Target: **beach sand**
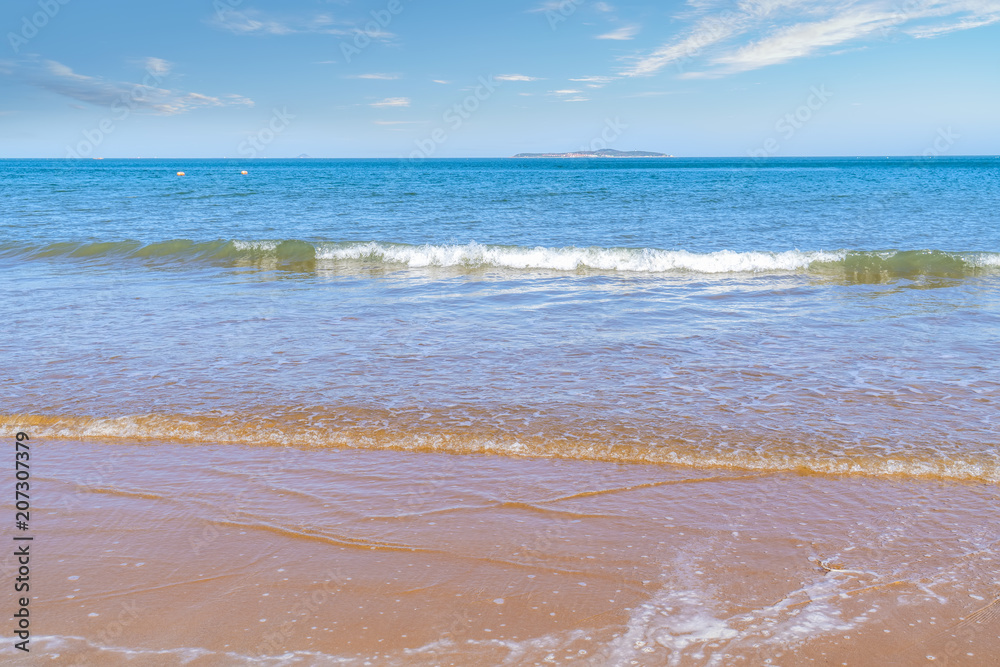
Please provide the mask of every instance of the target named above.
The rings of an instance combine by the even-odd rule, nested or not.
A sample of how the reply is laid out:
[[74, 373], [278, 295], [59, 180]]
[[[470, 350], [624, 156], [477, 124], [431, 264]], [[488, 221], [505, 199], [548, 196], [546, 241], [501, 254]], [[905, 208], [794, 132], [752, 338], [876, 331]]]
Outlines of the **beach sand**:
[[[866, 477], [844, 477], [496, 456], [119, 441], [39, 441], [32, 448], [35, 502], [32, 583], [33, 658], [51, 665], [496, 665], [574, 664], [589, 665], [1000, 665], [999, 501], [995, 485]], [[8, 642], [2, 661], [15, 655]]]

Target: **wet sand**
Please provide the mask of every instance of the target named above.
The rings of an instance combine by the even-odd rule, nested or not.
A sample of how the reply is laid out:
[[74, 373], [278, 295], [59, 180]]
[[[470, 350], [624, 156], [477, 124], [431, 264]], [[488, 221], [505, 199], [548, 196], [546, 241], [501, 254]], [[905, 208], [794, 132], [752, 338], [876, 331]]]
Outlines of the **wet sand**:
[[[160, 442], [38, 441], [34, 448], [33, 658], [41, 665], [287, 665], [495, 665], [575, 664], [590, 665], [1000, 665], [1000, 528], [996, 485], [865, 477], [846, 477], [562, 460], [379, 451], [195, 445]], [[1, 656], [5, 663], [15, 654], [8, 641]]]

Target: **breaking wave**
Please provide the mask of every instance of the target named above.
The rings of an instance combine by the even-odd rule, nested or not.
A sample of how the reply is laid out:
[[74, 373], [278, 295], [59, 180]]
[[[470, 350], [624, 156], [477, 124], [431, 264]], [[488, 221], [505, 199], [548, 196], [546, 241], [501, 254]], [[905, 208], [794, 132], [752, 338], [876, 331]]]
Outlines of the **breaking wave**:
[[310, 242], [298, 240], [221, 240], [201, 242], [179, 239], [146, 244], [135, 241], [36, 244], [0, 243], [0, 256], [21, 261], [44, 260], [171, 263], [186, 264], [198, 263], [292, 270], [342, 269], [379, 267], [387, 270], [432, 267], [471, 271], [493, 270], [667, 274], [723, 274], [796, 273], [840, 276], [861, 281], [922, 276], [958, 278], [1000, 272], [1000, 252], [955, 252], [932, 250], [735, 251], [725, 250], [703, 253], [652, 248], [511, 246], [479, 244], [411, 244], [376, 242]]

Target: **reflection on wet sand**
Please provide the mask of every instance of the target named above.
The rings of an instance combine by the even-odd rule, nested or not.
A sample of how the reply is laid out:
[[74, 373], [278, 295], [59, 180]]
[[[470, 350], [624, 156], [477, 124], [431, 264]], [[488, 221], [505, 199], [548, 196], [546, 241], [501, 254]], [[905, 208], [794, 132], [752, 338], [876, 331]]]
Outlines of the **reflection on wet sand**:
[[999, 651], [1000, 585], [995, 575], [1000, 536], [995, 520], [1000, 503], [993, 485], [681, 468], [656, 465], [395, 452], [49, 441], [38, 447], [46, 469], [44, 505], [39, 508], [48, 551], [37, 597], [38, 650], [58, 665], [219, 664], [255, 660], [254, 664], [363, 665], [582, 664], [605, 665], [916, 664], [982, 665]]

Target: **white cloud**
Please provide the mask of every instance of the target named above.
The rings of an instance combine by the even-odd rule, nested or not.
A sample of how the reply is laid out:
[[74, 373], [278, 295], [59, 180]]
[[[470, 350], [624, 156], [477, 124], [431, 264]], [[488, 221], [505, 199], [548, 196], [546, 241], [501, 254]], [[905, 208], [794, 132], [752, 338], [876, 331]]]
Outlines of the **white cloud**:
[[253, 100], [244, 96], [239, 95], [235, 94], [229, 94], [222, 96], [226, 99], [230, 100], [230, 104], [236, 104], [248, 106], [256, 106]]
[[526, 10], [530, 13], [553, 12], [558, 11], [564, 8], [571, 8], [579, 3], [574, 0], [547, 0], [536, 7], [528, 10]]
[[988, 15], [975, 19], [964, 19], [954, 23], [934, 26], [922, 27], [918, 27], [907, 29], [904, 32], [916, 38], [930, 38], [951, 32], [975, 28], [992, 24], [1000, 21], [1000, 13], [996, 14]]
[[446, 85], [452, 83], [449, 81], [445, 80], [433, 79], [432, 81], [433, 83], [444, 84]]
[[539, 78], [520, 74], [506, 74], [493, 77], [498, 81], [519, 82], [526, 82], [543, 80]]
[[[254, 9], [239, 10], [217, 3], [219, 7], [213, 17], [208, 20], [210, 24], [238, 35], [263, 35], [284, 36], [309, 33], [345, 36], [356, 34], [361, 28], [353, 22], [337, 19], [327, 13], [320, 13], [307, 16], [298, 15], [286, 16], [279, 16]], [[383, 41], [394, 39], [395, 35], [381, 29], [373, 30], [366, 30], [365, 34], [368, 38]]]
[[245, 11], [241, 11], [231, 8], [224, 7], [219, 9], [211, 23], [218, 27], [237, 34], [262, 34], [283, 36], [307, 32], [327, 32], [333, 34], [348, 34], [345, 29], [332, 27], [332, 19], [325, 15], [309, 18], [275, 18], [257, 10], [249, 9]]
[[561, 89], [559, 90], [555, 90], [549, 91], [550, 94], [557, 95], [577, 95], [583, 92], [581, 90], [571, 89]]
[[168, 61], [154, 57], [149, 57], [144, 60], [144, 64], [147, 70], [148, 71], [158, 76], [164, 76], [168, 74], [172, 68], [172, 65]]
[[378, 80], [396, 80], [402, 77], [400, 74], [392, 73], [368, 73], [357, 75], [352, 78]]
[[599, 35], [595, 37], [596, 39], [615, 40], [632, 40], [641, 27], [637, 25], [629, 25], [627, 26], [623, 26], [610, 32]]
[[675, 94], [677, 94], [671, 91], [646, 91], [638, 93], [627, 96], [633, 98], [656, 97]]
[[588, 88], [597, 89], [604, 87], [608, 83], [621, 77], [599, 76], [586, 76], [588, 77], [571, 78], [570, 81], [584, 83], [586, 84]]
[[891, 14], [862, 10], [833, 17], [824, 21], [797, 24], [779, 30], [759, 41], [713, 59], [713, 64], [726, 66], [725, 72], [738, 72], [786, 62], [793, 59], [809, 55], [822, 48], [847, 42], [893, 26], [899, 20]]
[[622, 73], [627, 76], [638, 76], [654, 74], [669, 65], [694, 57], [702, 50], [742, 32], [745, 21], [741, 15], [730, 13], [701, 19], [683, 38], [665, 44], [647, 55], [637, 58], [634, 64]]
[[687, 16], [679, 16], [693, 22], [691, 27], [654, 50], [630, 58], [631, 62], [621, 73], [626, 76], [652, 75], [673, 64], [682, 70], [690, 61], [697, 61], [700, 71], [681, 73], [682, 78], [717, 76], [788, 62], [795, 59], [829, 52], [830, 47], [899, 32], [918, 38], [929, 38], [950, 32], [969, 29], [1000, 22], [1000, 0], [920, 0], [913, 2], [899, 2], [895, 0], [841, 0], [837, 2], [825, 2], [821, 0], [739, 0], [735, 9], [721, 10], [717, 3], [700, 0], [689, 0]]
[[7, 75], [13, 76], [30, 85], [53, 93], [95, 106], [127, 108], [136, 111], [142, 110], [163, 115], [177, 115], [197, 108], [240, 105], [253, 106], [254, 102], [243, 96], [232, 94], [217, 97], [194, 92], [187, 92], [160, 87], [163, 79], [171, 70], [171, 64], [166, 60], [151, 57], [145, 59], [146, 74], [138, 83], [105, 80], [101, 77], [79, 74], [68, 66], [57, 61], [30, 58], [14, 63], [7, 63], [3, 69]]
[[411, 102], [410, 98], [404, 97], [394, 97], [388, 98], [373, 103], [369, 106], [378, 107], [409, 107]]

